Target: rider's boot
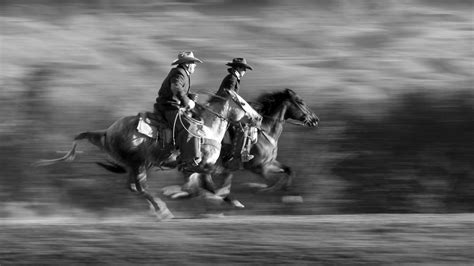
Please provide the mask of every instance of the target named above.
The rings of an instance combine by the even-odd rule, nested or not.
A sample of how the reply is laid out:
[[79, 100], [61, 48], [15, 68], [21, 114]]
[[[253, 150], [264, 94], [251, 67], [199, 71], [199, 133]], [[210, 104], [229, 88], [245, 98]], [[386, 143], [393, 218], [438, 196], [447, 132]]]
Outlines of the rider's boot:
[[244, 141], [244, 145], [243, 146], [241, 155], [241, 159], [243, 163], [247, 162], [253, 159], [254, 157], [254, 155], [250, 154], [251, 146], [251, 140], [248, 138], [247, 137]]
[[200, 141], [198, 138], [192, 137], [193, 138], [189, 140], [189, 142], [187, 146], [188, 150], [182, 151], [182, 159], [183, 157], [182, 169], [183, 171], [192, 172], [203, 172], [204, 170], [201, 164], [202, 158], [200, 148]]
[[254, 157], [255, 156], [251, 154], [246, 150], [242, 152], [242, 154], [241, 158], [242, 162], [247, 162], [251, 161]]

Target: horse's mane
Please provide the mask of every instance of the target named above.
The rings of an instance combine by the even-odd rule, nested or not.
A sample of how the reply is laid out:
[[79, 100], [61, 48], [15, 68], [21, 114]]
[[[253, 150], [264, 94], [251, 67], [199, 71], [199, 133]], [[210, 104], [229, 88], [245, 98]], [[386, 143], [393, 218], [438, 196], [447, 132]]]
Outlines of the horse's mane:
[[264, 115], [271, 115], [274, 111], [276, 108], [280, 106], [282, 102], [288, 98], [288, 94], [284, 91], [278, 91], [280, 92], [276, 92], [266, 93], [258, 97], [255, 102], [255, 103], [251, 105], [261, 114]]
[[[225, 101], [227, 101], [229, 96], [226, 94], [221, 93], [223, 92], [218, 91], [214, 94], [209, 94], [210, 97], [207, 99], [204, 105], [207, 106], [212, 105], [216, 105]], [[224, 106], [223, 104], [220, 109], [216, 109], [214, 106], [213, 111], [215, 112], [219, 112], [223, 110], [221, 109], [225, 107]], [[205, 111], [201, 109], [199, 109], [198, 114], [201, 115], [204, 113], [208, 113], [208, 111]]]

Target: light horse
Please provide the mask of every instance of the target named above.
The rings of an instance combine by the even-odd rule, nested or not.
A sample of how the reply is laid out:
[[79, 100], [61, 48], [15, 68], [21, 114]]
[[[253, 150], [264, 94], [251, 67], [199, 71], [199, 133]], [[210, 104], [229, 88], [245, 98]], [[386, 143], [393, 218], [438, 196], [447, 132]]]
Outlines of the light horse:
[[[173, 218], [172, 214], [161, 199], [152, 195], [147, 189], [147, 172], [151, 167], [162, 164], [168, 157], [174, 147], [163, 147], [160, 142], [137, 132], [137, 125], [139, 121], [139, 116], [128, 116], [119, 119], [106, 129], [102, 130], [84, 132], [77, 135], [74, 140], [72, 149], [63, 157], [56, 159], [39, 161], [34, 165], [42, 166], [64, 161], [71, 161], [75, 159], [77, 141], [86, 139], [109, 155], [115, 162], [111, 165], [119, 172], [128, 172], [130, 189], [135, 192], [139, 192], [152, 206], [159, 220]], [[236, 93], [229, 92], [223, 97], [211, 97], [207, 104], [195, 108], [196, 115], [202, 119], [204, 125], [201, 129], [202, 135], [202, 143], [201, 147], [202, 155], [201, 165], [204, 173], [212, 168], [220, 156], [221, 142], [230, 122], [240, 122], [253, 124], [258, 126], [262, 118], [257, 112], [248, 106], [244, 109], [241, 105], [247, 105], [241, 97], [236, 98]], [[176, 118], [176, 122], [182, 122], [185, 114], [181, 114]], [[185, 144], [175, 143], [179, 145]]]
[[[243, 168], [259, 175], [268, 183], [260, 186], [266, 187], [262, 191], [271, 191], [281, 189], [287, 189], [291, 184], [294, 174], [290, 167], [277, 161], [278, 141], [284, 127], [286, 121], [296, 120], [299, 123], [292, 123], [309, 127], [317, 127], [319, 123], [319, 119], [300, 97], [292, 89], [285, 89], [284, 91], [265, 94], [259, 97], [256, 101], [255, 107], [263, 117], [261, 128], [258, 132], [258, 140], [252, 147], [250, 153], [255, 156], [252, 160], [243, 164]], [[284, 173], [277, 182], [271, 185], [271, 173]], [[228, 169], [223, 173], [227, 175], [225, 182], [229, 184], [231, 178], [231, 172], [238, 169]], [[225, 149], [223, 149], [222, 156], [225, 156]]]

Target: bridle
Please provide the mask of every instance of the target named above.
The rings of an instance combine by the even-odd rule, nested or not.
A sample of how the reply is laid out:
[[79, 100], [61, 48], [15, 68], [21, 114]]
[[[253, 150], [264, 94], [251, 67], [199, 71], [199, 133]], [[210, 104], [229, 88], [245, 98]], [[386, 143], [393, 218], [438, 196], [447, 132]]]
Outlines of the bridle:
[[[302, 126], [306, 125], [305, 124], [305, 123], [300, 121], [288, 120], [286, 119], [276, 118], [266, 115], [262, 115], [262, 116], [272, 120], [280, 123], [287, 122], [290, 124]], [[305, 118], [305, 122], [306, 121], [309, 119], [310, 115], [308, 115], [309, 111], [307, 108], [308, 107], [303, 106], [294, 100], [292, 96], [290, 99], [290, 101], [304, 114]]]
[[296, 101], [292, 96], [291, 99], [290, 99], [293, 104], [297, 106], [297, 107], [304, 115], [304, 122], [300, 122], [299, 120], [299, 123], [295, 122], [291, 122], [291, 124], [300, 125], [301, 125], [305, 126], [307, 121], [308, 122], [311, 119], [312, 115], [307, 115], [311, 113], [306, 106], [304, 106]]

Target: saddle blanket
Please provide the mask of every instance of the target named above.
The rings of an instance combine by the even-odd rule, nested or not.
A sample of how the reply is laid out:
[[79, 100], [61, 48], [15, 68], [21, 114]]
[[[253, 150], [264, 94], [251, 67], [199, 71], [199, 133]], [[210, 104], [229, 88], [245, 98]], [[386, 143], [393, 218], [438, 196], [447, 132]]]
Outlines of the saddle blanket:
[[157, 128], [148, 124], [140, 115], [139, 120], [137, 127], [137, 130], [138, 132], [147, 136], [151, 138], [157, 138], [158, 134], [158, 132]]

